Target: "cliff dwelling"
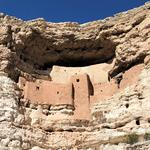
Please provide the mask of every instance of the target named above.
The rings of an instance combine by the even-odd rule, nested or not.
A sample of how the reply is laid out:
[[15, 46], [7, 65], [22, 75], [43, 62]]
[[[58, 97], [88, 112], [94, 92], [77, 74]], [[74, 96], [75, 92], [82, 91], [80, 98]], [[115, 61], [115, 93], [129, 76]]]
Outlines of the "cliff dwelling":
[[[62, 109], [69, 110], [69, 112], [65, 111], [65, 112], [61, 118], [62, 119], [64, 118], [73, 119], [90, 120], [91, 118], [90, 107], [95, 103], [101, 100], [101, 101], [106, 99], [112, 96], [119, 91], [123, 90], [124, 88], [137, 82], [137, 76], [141, 71], [144, 65], [140, 64], [135, 66], [113, 78], [109, 81], [108, 72], [112, 66], [113, 62], [111, 63], [105, 63], [97, 64], [89, 66], [81, 67], [70, 67], [54, 66], [49, 73], [49, 78], [45, 79], [38, 78], [33, 78], [29, 80], [25, 78], [20, 76], [18, 84], [20, 89], [22, 90], [22, 97], [21, 101], [24, 103], [28, 103], [28, 105], [32, 104], [37, 105], [45, 105], [49, 106], [48, 109], [52, 111], [55, 110], [55, 113], [45, 114], [51, 116], [50, 118], [52, 119], [56, 118], [54, 116]], [[58, 111], [57, 109], [58, 106]]]
[[[16, 51], [17, 57], [14, 63], [16, 66], [16, 73], [12, 75], [17, 82], [22, 92], [22, 96], [20, 100], [22, 106], [28, 107], [32, 107], [34, 109], [38, 109], [39, 106], [44, 108], [43, 114], [51, 120], [60, 119], [66, 119], [73, 120], [71, 119], [82, 120], [91, 120], [91, 107], [96, 103], [100, 101], [104, 101], [114, 95], [118, 92], [135, 83], [138, 79], [137, 75], [140, 73], [143, 67], [142, 63], [144, 56], [139, 60], [135, 62], [130, 63], [130, 65], [121, 63], [118, 68], [113, 68], [116, 64], [116, 52], [115, 54], [116, 47], [116, 43], [102, 35], [98, 40], [86, 39], [82, 41], [76, 41], [74, 36], [73, 38], [70, 33], [68, 36], [62, 35], [64, 39], [65, 38], [63, 46], [61, 44], [58, 39], [61, 37], [57, 37], [57, 42], [53, 41], [48, 41], [42, 37], [42, 34], [39, 34], [38, 31], [34, 30], [32, 35], [28, 37], [25, 42], [27, 47], [21, 47], [22, 51], [18, 48]], [[76, 24], [65, 24], [65, 31], [72, 26], [76, 26]]]
[[129, 150], [150, 149], [150, 66], [150, 2], [138, 8], [101, 20], [81, 24], [74, 22], [69, 22], [57, 23], [47, 22], [43, 19], [38, 19], [29, 21], [25, 21], [0, 13], [0, 150]]
[[[61, 40], [59, 36], [56, 43], [54, 39], [51, 41], [47, 41], [47, 38], [43, 39], [42, 34], [39, 34], [38, 31], [34, 30], [32, 35], [28, 37], [25, 42], [27, 47], [21, 47], [21, 52], [20, 49], [16, 50], [17, 57], [17, 61], [15, 63], [17, 67], [15, 76], [19, 77], [18, 83], [19, 87], [22, 91], [21, 104], [26, 107], [31, 107], [34, 109], [38, 109], [39, 106], [44, 107], [44, 111], [43, 114], [47, 116], [50, 120], [61, 119], [66, 119], [73, 120], [71, 119], [82, 120], [92, 120], [91, 111], [91, 106], [100, 101], [103, 101], [111, 97], [118, 92], [124, 89], [128, 86], [134, 84], [138, 79], [136, 75], [142, 70], [142, 65], [135, 65], [130, 64], [130, 66], [122, 64], [122, 66], [111, 73], [111, 71], [115, 65], [116, 61], [116, 53], [115, 52], [117, 43], [104, 36], [106, 35], [101, 35], [101, 37], [96, 40], [91, 38], [89, 40], [85, 38], [82, 42], [75, 39], [75, 38], [71, 33], [66, 35], [62, 35], [62, 38], [65, 39], [63, 45], [61, 45]], [[65, 27], [66, 32], [71, 26], [75, 27], [77, 24], [66, 24]], [[46, 35], [49, 37], [49, 34]], [[59, 23], [58, 26], [59, 29]]]

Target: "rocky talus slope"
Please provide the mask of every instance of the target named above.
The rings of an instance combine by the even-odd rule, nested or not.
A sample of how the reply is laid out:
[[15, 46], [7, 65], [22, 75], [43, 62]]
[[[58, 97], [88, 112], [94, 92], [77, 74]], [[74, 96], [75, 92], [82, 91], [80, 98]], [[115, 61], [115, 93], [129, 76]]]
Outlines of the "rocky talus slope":
[[[53, 150], [57, 149], [88, 150], [150, 150], [150, 3], [146, 3], [145, 5], [116, 15], [112, 17], [84, 24], [73, 23], [69, 22], [63, 23], [53, 23], [47, 22], [43, 19], [27, 21], [23, 21], [14, 17], [10, 17], [2, 13], [0, 15], [0, 150]], [[32, 104], [27, 101], [23, 102], [22, 91], [18, 85], [19, 77], [23, 77], [29, 81], [38, 79], [49, 80], [53, 80], [56, 74], [52, 74], [54, 65], [76, 68], [84, 68], [96, 64], [109, 65], [107, 70], [108, 78], [108, 84], [112, 79], [117, 82], [119, 90], [108, 97], [100, 98], [100, 90], [94, 91], [97, 95], [94, 102], [89, 105], [91, 118], [87, 120], [77, 119], [61, 119], [62, 115], [66, 114], [71, 117], [73, 108], [68, 106], [57, 106], [49, 108], [49, 105]], [[134, 72], [128, 77], [126, 85], [122, 88], [119, 87], [123, 85], [122, 78], [131, 70], [139, 67], [139, 71]], [[127, 84], [130, 79], [136, 77], [132, 84]], [[55, 113], [59, 116], [52, 118], [49, 114]], [[99, 73], [99, 69], [95, 70]], [[105, 90], [109, 90], [107, 87]]]

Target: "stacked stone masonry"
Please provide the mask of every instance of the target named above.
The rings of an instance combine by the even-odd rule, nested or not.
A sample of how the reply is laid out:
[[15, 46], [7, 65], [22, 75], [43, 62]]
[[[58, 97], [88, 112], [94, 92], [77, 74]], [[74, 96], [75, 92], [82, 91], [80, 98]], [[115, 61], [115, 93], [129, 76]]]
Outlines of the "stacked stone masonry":
[[[29, 100], [31, 103], [36, 104], [40, 104], [44, 105], [44, 104], [56, 106], [63, 105], [67, 105], [72, 106], [73, 109], [74, 107], [74, 112], [72, 116], [73, 119], [85, 119], [89, 120], [91, 118], [90, 115], [90, 105], [95, 103], [100, 100], [103, 100], [112, 96], [116, 93], [122, 90], [126, 87], [128, 86], [136, 83], [138, 79], [137, 76], [141, 71], [143, 67], [142, 63], [141, 65], [138, 65], [131, 68], [123, 74], [120, 83], [117, 83], [117, 79], [113, 79], [110, 81], [108, 81], [108, 76], [106, 77], [107, 81], [102, 80], [103, 82], [96, 83], [96, 84], [90, 80], [90, 78], [88, 74], [79, 74], [75, 73], [74, 75], [70, 75], [70, 81], [67, 83], [56, 83], [52, 81], [48, 80], [37, 79], [34, 81], [27, 81], [25, 78], [21, 77], [19, 78], [19, 82], [18, 84], [20, 89], [22, 89], [22, 98], [25, 100]], [[60, 74], [63, 76], [62, 72]], [[106, 75], [109, 73], [105, 73]], [[59, 74], [59, 72], [56, 73]], [[97, 72], [99, 71], [98, 69]]]
[[47, 22], [42, 18], [29, 21], [25, 21], [0, 13], [0, 149], [5, 150], [102, 150], [150, 150], [150, 65], [150, 3], [146, 3], [142, 6], [113, 16], [102, 20], [81, 24], [74, 22], [55, 23]]

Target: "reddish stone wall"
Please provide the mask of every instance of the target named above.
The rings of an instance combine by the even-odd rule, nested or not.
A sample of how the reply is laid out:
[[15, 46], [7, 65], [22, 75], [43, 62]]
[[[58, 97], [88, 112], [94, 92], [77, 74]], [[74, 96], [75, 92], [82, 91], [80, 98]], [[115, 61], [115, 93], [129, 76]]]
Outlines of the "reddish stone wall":
[[72, 84], [65, 84], [67, 85], [55, 83], [49, 81], [39, 80], [35, 81], [37, 82], [26, 82], [24, 89], [24, 98], [29, 100], [33, 103], [46, 104], [56, 105], [60, 105], [64, 104], [73, 105], [72, 90]]
[[133, 84], [137, 82], [139, 77], [138, 75], [139, 75], [142, 70], [143, 70], [144, 66], [143, 64], [138, 64], [140, 65], [137, 65], [133, 67], [126, 71], [125, 72], [123, 75], [123, 79], [120, 84], [120, 89], [124, 89], [124, 88]]
[[80, 75], [75, 75], [71, 77], [71, 83], [73, 83], [74, 91], [74, 98], [75, 114], [75, 118], [85, 119], [89, 119], [90, 117], [90, 93], [89, 88], [90, 90], [89, 83], [89, 79], [87, 74], [84, 74]]
[[118, 87], [118, 86], [115, 81], [115, 79], [113, 79], [109, 82], [102, 83], [96, 84], [94, 84], [94, 96], [90, 96], [92, 97], [90, 98], [92, 103], [105, 99], [106, 99], [112, 96], [118, 92], [122, 90], [128, 86], [130, 86], [136, 83], [137, 82], [139, 77], [138, 76], [142, 70], [144, 66], [143, 64], [138, 64], [140, 65], [137, 65], [133, 67], [126, 71], [125, 72], [122, 76], [122, 79], [120, 83], [119, 88]]
[[25, 79], [20, 77], [19, 81], [19, 85], [22, 90], [23, 88], [24, 99], [27, 99], [31, 101], [31, 103], [45, 104], [56, 105], [64, 105], [62, 104], [70, 105], [74, 105], [75, 109], [74, 111], [74, 115], [71, 117], [74, 119], [89, 119], [90, 117], [90, 89], [89, 78], [87, 74], [83, 74], [81, 75], [75, 75], [71, 77], [70, 82], [71, 83], [65, 84], [60, 84], [49, 81], [41, 80], [37, 80], [34, 82], [29, 81], [25, 81]]
[[115, 80], [111, 80], [110, 82], [101, 83], [97, 84], [94, 85], [94, 96], [91, 96], [90, 100], [91, 98], [91, 103], [97, 102], [97, 101], [101, 100], [106, 99], [112, 96], [118, 91], [118, 87], [116, 83], [115, 84]]
[[31, 101], [31, 103], [45, 104], [56, 105], [73, 105], [75, 108], [74, 113], [71, 117], [71, 118], [76, 119], [90, 119], [90, 106], [91, 104], [108, 98], [112, 96], [126, 87], [131, 85], [137, 82], [138, 80], [138, 76], [143, 68], [143, 65], [136, 65], [128, 70], [122, 75], [122, 79], [119, 86], [117, 84], [116, 79], [112, 79], [109, 83], [109, 81], [96, 84], [92, 85], [90, 81], [89, 76], [86, 74], [76, 74], [72, 76], [71, 75], [70, 82], [67, 84], [63, 84], [55, 83], [51, 81], [41, 80], [36, 80], [35, 82], [27, 81], [23, 78], [20, 77], [19, 81], [19, 85], [21, 89], [23, 89], [24, 100], [25, 99], [27, 99]]

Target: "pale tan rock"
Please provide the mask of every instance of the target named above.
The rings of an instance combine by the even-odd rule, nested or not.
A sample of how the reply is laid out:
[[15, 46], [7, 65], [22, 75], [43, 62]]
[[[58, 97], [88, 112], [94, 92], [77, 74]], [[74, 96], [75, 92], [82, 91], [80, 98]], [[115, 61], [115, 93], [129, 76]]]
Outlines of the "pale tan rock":
[[[39, 19], [28, 21], [23, 21], [14, 17], [11, 17], [4, 14], [0, 14], [0, 149], [9, 150], [49, 150], [53, 149], [84, 150], [101, 150], [150, 149], [150, 111], [150, 20], [150, 3], [146, 3], [144, 6], [101, 20], [96, 21], [83, 24], [69, 22], [63, 23], [55, 23], [47, 22], [43, 19]], [[39, 85], [43, 79], [46, 84], [54, 83], [52, 84], [63, 84], [68, 87], [66, 83], [71, 81], [72, 93], [69, 92], [71, 99], [71, 104], [56, 103], [55, 95], [58, 94], [51, 86], [51, 93], [49, 87], [44, 85], [43, 91], [38, 97], [30, 86], [27, 87], [30, 94], [24, 89], [26, 83], [30, 83], [33, 85]], [[134, 135], [139, 140], [132, 145], [128, 143], [128, 135]], [[63, 103], [69, 100], [61, 96]], [[32, 97], [24, 97], [25, 94], [32, 96]], [[41, 101], [47, 102], [44, 105]], [[33, 101], [33, 96], [37, 98]], [[79, 78], [75, 77], [76, 73]], [[47, 94], [43, 94], [46, 90]], [[22, 77], [20, 82], [19, 77]], [[88, 87], [93, 86], [93, 89]]]

